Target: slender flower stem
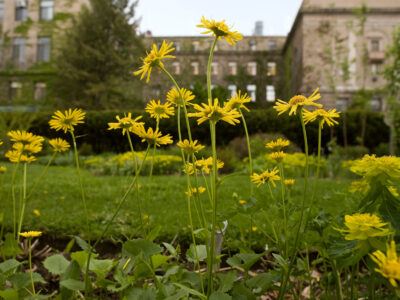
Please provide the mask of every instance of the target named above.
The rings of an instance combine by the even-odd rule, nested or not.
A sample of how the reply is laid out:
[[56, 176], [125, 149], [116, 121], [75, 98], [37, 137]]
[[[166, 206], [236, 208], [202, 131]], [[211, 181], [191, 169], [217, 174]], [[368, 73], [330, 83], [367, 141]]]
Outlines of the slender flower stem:
[[243, 125], [245, 131], [247, 146], [248, 150], [249, 166], [249, 171], [250, 177], [249, 175], [250, 181], [249, 179], [250, 185], [250, 195], [252, 198], [254, 191], [253, 183], [251, 181], [251, 176], [253, 173], [253, 166], [251, 150], [250, 140], [247, 126], [246, 121], [242, 112], [240, 108], [239, 107], [239, 112], [241, 116]]
[[286, 208], [285, 193], [285, 187], [284, 180], [285, 180], [283, 168], [283, 164], [281, 161], [279, 164], [280, 178], [282, 179], [280, 180], [281, 184], [281, 197], [282, 203], [284, 227], [285, 243], [285, 259], [288, 255], [288, 235], [287, 216]]
[[207, 67], [207, 86], [208, 104], [211, 105], [212, 105], [212, 100], [211, 81], [211, 72], [213, 57], [215, 49], [218, 39], [216, 36], [211, 47], [208, 60]]
[[18, 237], [18, 241], [19, 239], [19, 235], [21, 231], [22, 227], [23, 219], [25, 213], [27, 190], [27, 163], [25, 162], [23, 166], [23, 180], [22, 199], [22, 205], [20, 209], [19, 219], [18, 226], [18, 232], [17, 230]]
[[12, 176], [11, 183], [11, 187], [12, 185], [11, 191], [13, 203], [13, 235], [17, 241], [19, 238], [19, 236], [17, 234], [17, 220], [16, 205], [15, 186], [15, 181], [17, 172], [20, 164], [19, 161], [21, 159], [18, 159], [18, 163], [15, 165]]
[[31, 281], [32, 291], [33, 295], [35, 295], [35, 287], [33, 277], [32, 259], [31, 239], [33, 238], [29, 237], [28, 240], [28, 256], [30, 272], [30, 277]]
[[322, 135], [322, 121], [323, 120], [319, 121], [318, 132], [318, 144], [317, 161], [317, 165], [316, 178], [318, 181], [320, 173], [321, 157], [321, 153]]

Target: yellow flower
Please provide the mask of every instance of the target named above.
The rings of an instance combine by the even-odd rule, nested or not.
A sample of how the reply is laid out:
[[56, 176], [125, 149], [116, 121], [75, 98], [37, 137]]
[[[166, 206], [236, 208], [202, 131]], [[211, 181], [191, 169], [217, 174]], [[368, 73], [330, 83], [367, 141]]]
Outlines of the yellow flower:
[[38, 209], [34, 209], [32, 212], [36, 217], [40, 217], [41, 215], [40, 211]]
[[188, 105], [190, 101], [192, 101], [195, 97], [191, 91], [184, 88], [180, 88], [180, 93], [177, 88], [173, 87], [167, 94], [167, 101], [177, 106], [180, 105], [178, 106]]
[[85, 113], [80, 109], [75, 109], [77, 108], [73, 109], [66, 110], [63, 114], [60, 110], [56, 111], [49, 122], [50, 127], [55, 130], [57, 131], [62, 130], [66, 133], [69, 129], [69, 131], [73, 131], [75, 126], [79, 124], [84, 123], [83, 121], [85, 117]]
[[11, 162], [15, 163], [24, 162], [29, 163], [34, 161], [37, 159], [33, 156], [29, 156], [24, 154], [17, 150], [10, 150], [5, 153], [5, 157], [7, 157], [10, 161]]
[[170, 105], [172, 104], [168, 103], [161, 104], [160, 100], [151, 100], [146, 106], [145, 111], [151, 115], [149, 116], [158, 120], [165, 118], [169, 118], [170, 116], [174, 115], [174, 108]]
[[12, 147], [17, 151], [21, 153], [25, 151], [31, 153], [37, 153], [41, 151], [42, 150], [42, 146], [41, 142], [39, 143], [35, 143], [25, 144], [25, 145], [21, 142], [16, 142], [18, 143], [14, 143]]
[[246, 94], [248, 93], [241, 94], [241, 91], [240, 91], [237, 93], [227, 101], [226, 106], [232, 109], [243, 109], [249, 112], [249, 109], [243, 104], [251, 102], [251, 98]]
[[311, 111], [309, 111], [306, 109], [303, 110], [303, 117], [305, 124], [317, 120], [322, 123], [321, 124], [321, 128], [326, 122], [329, 127], [339, 124], [339, 122], [335, 120], [335, 118], [339, 118], [339, 112], [336, 111], [336, 109], [331, 109], [327, 111], [321, 108]]
[[10, 138], [11, 141], [15, 142], [19, 142], [25, 144], [29, 144], [34, 143], [32, 144], [42, 143], [44, 140], [44, 138], [40, 136], [32, 134], [32, 133], [25, 131], [18, 130], [14, 130], [7, 133], [7, 134]]
[[193, 187], [189, 189], [191, 190], [186, 191], [185, 194], [190, 197], [192, 197], [196, 195], [199, 195], [205, 192], [206, 190], [206, 188], [202, 186], [198, 187], [199, 188]]
[[203, 16], [201, 19], [200, 24], [197, 25], [197, 27], [206, 29], [207, 30], [201, 33], [204, 34], [210, 34], [210, 33], [217, 37], [218, 39], [222, 37], [231, 45], [235, 45], [236, 42], [242, 40], [243, 36], [239, 32], [235, 31], [231, 31], [229, 27], [225, 22], [224, 20], [220, 21], [216, 21], [211, 19], [209, 20], [207, 19]]
[[178, 142], [177, 145], [180, 148], [187, 154], [190, 155], [196, 153], [201, 150], [205, 148], [206, 147], [200, 144], [196, 144], [199, 142], [196, 140], [194, 141], [190, 141], [186, 139], [185, 140]]
[[345, 234], [345, 240], [367, 240], [368, 238], [377, 237], [391, 235], [391, 231], [387, 228], [383, 228], [388, 224], [383, 222], [377, 215], [366, 213], [361, 214], [357, 213], [352, 215], [346, 215], [344, 224], [347, 228], [343, 229], [339, 229], [339, 231]]
[[279, 152], [274, 152], [270, 154], [269, 153], [269, 158], [273, 159], [274, 160], [279, 163], [280, 162], [283, 160], [286, 155], [287, 154], [282, 151], [277, 151]]
[[370, 186], [367, 180], [357, 180], [352, 182], [349, 188], [349, 192], [354, 193], [360, 193], [364, 194], [368, 192], [370, 190]]
[[163, 59], [174, 58], [176, 57], [169, 54], [175, 50], [172, 43], [167, 43], [164, 39], [159, 49], [156, 43], [152, 45], [150, 52], [148, 52], [146, 57], [142, 59], [143, 65], [138, 70], [133, 73], [137, 76], [141, 75], [140, 79], [142, 80], [147, 73], [146, 82], [149, 82], [151, 73], [153, 67], [158, 67], [164, 68]]
[[321, 108], [322, 106], [321, 104], [313, 102], [318, 100], [321, 98], [318, 87], [309, 97], [307, 97], [303, 95], [297, 95], [293, 97], [287, 102], [278, 99], [276, 104], [274, 108], [278, 113], [279, 116], [289, 110], [289, 115], [296, 114], [298, 109], [301, 107], [306, 106], [313, 106]]
[[379, 267], [374, 270], [379, 273], [383, 276], [388, 279], [392, 286], [397, 287], [398, 285], [396, 280], [400, 280], [400, 257], [397, 256], [396, 245], [393, 239], [387, 247], [387, 251], [386, 256], [382, 251], [378, 250], [369, 255], [371, 258]]
[[42, 232], [38, 231], [30, 231], [26, 232], [22, 232], [18, 234], [21, 236], [27, 238], [31, 238], [38, 237], [42, 235]]
[[0, 141], [0, 146], [3, 145], [3, 141]]
[[122, 129], [122, 134], [125, 135], [125, 133], [130, 132], [137, 133], [138, 130], [144, 126], [144, 122], [137, 122], [143, 117], [141, 116], [137, 117], [133, 119], [131, 114], [129, 111], [128, 115], [124, 115], [124, 116], [125, 117], [121, 118], [117, 114], [116, 118], [118, 122], [113, 123], [113, 122], [108, 123], [109, 128], [107, 129], [110, 130]]
[[239, 204], [242, 205], [248, 204], [247, 203], [247, 201], [243, 199], [241, 199], [240, 201], [239, 199]]
[[255, 232], [258, 230], [257, 226], [252, 226], [251, 229], [254, 233]]
[[399, 193], [398, 189], [394, 186], [389, 186], [388, 189], [391, 194], [395, 197], [399, 197]]
[[188, 114], [189, 117], [194, 117], [198, 118], [197, 123], [199, 125], [204, 122], [208, 120], [215, 123], [221, 120], [226, 122], [232, 125], [235, 125], [241, 122], [237, 119], [241, 118], [239, 112], [235, 109], [230, 108], [225, 105], [222, 108], [219, 104], [218, 99], [214, 99], [214, 104], [208, 104], [202, 103], [202, 106], [195, 104], [194, 108], [197, 112]]
[[284, 185], [289, 186], [293, 186], [295, 183], [295, 179], [285, 179], [284, 181]]
[[0, 174], [4, 174], [7, 170], [8, 169], [4, 166], [0, 166]]
[[[213, 164], [213, 158], [211, 157], [207, 157], [209, 158], [197, 160], [195, 163], [196, 164], [188, 163], [185, 166], [185, 172], [190, 175], [194, 174], [195, 172], [200, 170], [204, 173], [206, 174], [210, 174]], [[223, 168], [224, 164], [221, 160], [217, 160], [217, 169], [219, 169]]]
[[286, 147], [290, 145], [290, 141], [285, 139], [279, 138], [277, 140], [266, 143], [265, 147], [273, 150], [275, 149], [280, 150], [285, 147]]
[[155, 130], [155, 132], [152, 128], [148, 128], [146, 132], [145, 128], [141, 128], [138, 132], [138, 137], [142, 138], [142, 142], [146, 142], [152, 145], [156, 145], [157, 146], [171, 144], [173, 143], [172, 137], [168, 134], [164, 136], [162, 136], [162, 134], [159, 130]]
[[64, 139], [58, 138], [53, 139], [49, 140], [49, 143], [53, 149], [54, 152], [64, 152], [69, 150], [70, 146], [70, 144], [66, 141]]
[[268, 171], [268, 170], [261, 173], [262, 174], [254, 173], [251, 175], [251, 179], [253, 183], [257, 184], [257, 186], [260, 186], [262, 184], [267, 183], [271, 183], [274, 187], [276, 186], [275, 181], [281, 180], [279, 175], [277, 175], [279, 172], [280, 171], [276, 168], [272, 169], [274, 170]]

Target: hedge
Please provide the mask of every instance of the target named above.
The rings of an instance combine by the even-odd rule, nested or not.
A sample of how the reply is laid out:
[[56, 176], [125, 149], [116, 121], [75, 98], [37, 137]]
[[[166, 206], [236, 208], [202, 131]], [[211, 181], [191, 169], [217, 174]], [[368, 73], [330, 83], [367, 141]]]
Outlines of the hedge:
[[[76, 133], [79, 137], [79, 144], [85, 144], [90, 145], [94, 153], [109, 152], [120, 152], [128, 150], [126, 139], [117, 131], [107, 131], [107, 122], [114, 122], [117, 114], [121, 116], [124, 112], [108, 111], [87, 111], [85, 123], [77, 127]], [[256, 109], [245, 115], [250, 134], [265, 132], [283, 134], [289, 139], [299, 145], [303, 145], [303, 138], [299, 120], [294, 117], [282, 116], [278, 117], [274, 109]], [[3, 126], [14, 129], [18, 126], [22, 129], [28, 129], [37, 134], [52, 137], [63, 135], [63, 132], [55, 132], [49, 129], [48, 122], [52, 113], [48, 112], [28, 113], [7, 112], [0, 114]], [[372, 150], [380, 144], [389, 142], [389, 128], [384, 122], [382, 113], [368, 112], [365, 140], [365, 146]], [[232, 126], [224, 122], [219, 122], [217, 129], [217, 138], [219, 146], [225, 146], [234, 138], [238, 136], [244, 136], [244, 131], [242, 125]], [[346, 113], [347, 121], [348, 145], [357, 145], [357, 138], [361, 133], [362, 113], [358, 111], [350, 111]], [[194, 138], [205, 144], [209, 144], [209, 127], [206, 122], [199, 126], [191, 119], [192, 134]], [[324, 128], [323, 135], [324, 146], [333, 136], [337, 138], [338, 144], [343, 144], [343, 121], [336, 128]], [[163, 133], [169, 133], [177, 140], [176, 117], [171, 119], [161, 120], [160, 128]], [[317, 137], [317, 126], [313, 125], [307, 126], [310, 145], [316, 145]], [[144, 114], [143, 122], [154, 125], [154, 121], [141, 111], [132, 111], [133, 116]], [[182, 130], [186, 133], [186, 127], [182, 121]], [[312, 151], [316, 150], [311, 146]]]

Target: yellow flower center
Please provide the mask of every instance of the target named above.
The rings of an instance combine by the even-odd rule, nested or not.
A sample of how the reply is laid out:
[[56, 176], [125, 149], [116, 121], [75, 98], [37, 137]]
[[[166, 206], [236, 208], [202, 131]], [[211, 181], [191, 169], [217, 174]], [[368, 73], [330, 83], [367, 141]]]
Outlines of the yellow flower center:
[[305, 96], [301, 95], [297, 95], [293, 97], [289, 100], [289, 104], [292, 105], [294, 105], [299, 104], [305, 102], [307, 98]]
[[166, 113], [166, 111], [164, 107], [162, 106], [157, 106], [154, 108], [154, 112], [156, 115], [160, 115]]

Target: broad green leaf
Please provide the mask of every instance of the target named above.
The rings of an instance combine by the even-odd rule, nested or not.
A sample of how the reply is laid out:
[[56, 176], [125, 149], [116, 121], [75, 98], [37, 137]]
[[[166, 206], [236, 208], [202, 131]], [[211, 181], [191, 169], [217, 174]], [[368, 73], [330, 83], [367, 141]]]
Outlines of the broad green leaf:
[[188, 261], [195, 263], [203, 261], [207, 258], [207, 249], [205, 245], [196, 245], [196, 247], [192, 243], [186, 253], [186, 257]]
[[215, 292], [210, 295], [210, 296], [209, 300], [232, 300], [232, 297], [229, 295], [225, 293], [218, 291]]
[[5, 239], [3, 245], [1, 245], [0, 250], [1, 255], [5, 257], [14, 257], [21, 253], [21, 251], [22, 251], [14, 237], [13, 234], [9, 233], [8, 232], [5, 236]]
[[272, 253], [272, 254], [275, 259], [277, 263], [282, 269], [287, 270], [288, 268], [288, 261], [286, 260], [280, 255], [276, 253]]
[[61, 286], [73, 291], [78, 291], [83, 290], [85, 289], [85, 285], [84, 282], [74, 279], [66, 279], [61, 281], [60, 282], [60, 286]]
[[78, 236], [74, 236], [75, 239], [78, 245], [79, 245], [82, 250], [89, 251], [90, 247], [90, 245], [85, 241], [79, 237]]
[[[70, 264], [66, 270], [61, 276], [61, 280], [72, 279], [78, 280], [81, 276], [81, 272], [79, 264], [74, 260], [72, 260]], [[71, 290], [62, 286], [60, 286], [60, 291], [61, 299], [64, 300], [68, 300], [72, 299], [74, 292]]]
[[56, 275], [60, 275], [66, 271], [69, 265], [69, 261], [62, 255], [60, 254], [56, 254], [46, 258], [43, 263], [44, 267], [51, 273]]
[[14, 271], [21, 263], [14, 259], [10, 259], [5, 261], [1, 263], [0, 264], [0, 270], [2, 273], [6, 273], [10, 271]]
[[100, 278], [105, 278], [111, 269], [113, 268], [114, 264], [113, 260], [109, 259], [100, 260], [98, 259], [92, 259], [90, 262], [90, 264], [89, 269], [95, 273]]
[[207, 297], [203, 294], [197, 291], [182, 284], [178, 283], [172, 283], [176, 286], [188, 292], [188, 293], [198, 297], [202, 299], [207, 299]]
[[279, 274], [277, 273], [275, 274], [271, 272], [267, 273], [262, 273], [246, 281], [246, 285], [251, 288], [253, 292], [258, 294], [263, 293], [272, 287], [275, 281], [279, 280]]
[[175, 256], [177, 255], [177, 251], [176, 250], [171, 244], [164, 242], [163, 243], [164, 247], [168, 250], [171, 255]]
[[[31, 276], [29, 272], [25, 273], [16, 273], [9, 277], [9, 281], [13, 284], [13, 287], [19, 290], [28, 286], [31, 284]], [[36, 282], [42, 283], [46, 283], [42, 276], [38, 273], [34, 272], [32, 275], [33, 281]]]
[[127, 292], [125, 297], [124, 298], [124, 299], [131, 300], [156, 300], [157, 298], [157, 294], [155, 289], [150, 288], [146, 289], [137, 288], [133, 288], [128, 291]]
[[146, 240], [153, 242], [158, 236], [160, 231], [161, 231], [162, 228], [161, 225], [158, 225], [154, 227], [146, 236]]
[[261, 256], [263, 256], [263, 253], [259, 254], [251, 253], [239, 253], [227, 259], [227, 263], [231, 266], [234, 267], [238, 267], [242, 268], [247, 271], [258, 261]]
[[161, 254], [156, 254], [152, 256], [151, 259], [153, 266], [154, 270], [155, 269], [165, 264], [169, 259], [169, 257]]
[[217, 290], [218, 291], [223, 293], [227, 292], [231, 290], [235, 281], [237, 277], [237, 272], [235, 271], [230, 271], [232, 272], [225, 273], [221, 273], [217, 274], [217, 277], [219, 281], [219, 286]]
[[162, 248], [158, 245], [150, 241], [143, 239], [134, 239], [136, 240], [131, 240], [124, 243], [123, 246], [122, 250], [124, 254], [130, 256], [135, 257], [139, 255], [139, 254], [143, 254], [144, 257], [148, 258], [152, 256], [161, 252]]
[[18, 293], [18, 291], [14, 289], [7, 289], [5, 290], [1, 290], [0, 293], [0, 297], [5, 300], [18, 300], [20, 299]]
[[253, 292], [246, 287], [243, 283], [239, 283], [241, 284], [236, 284], [233, 289], [231, 295], [232, 293], [232, 299], [237, 300], [256, 300], [256, 297]]

